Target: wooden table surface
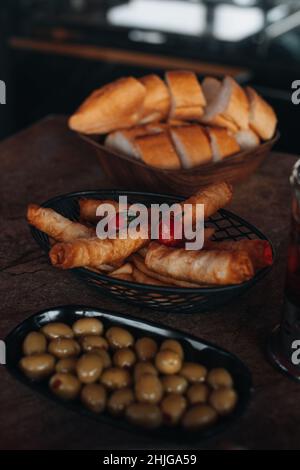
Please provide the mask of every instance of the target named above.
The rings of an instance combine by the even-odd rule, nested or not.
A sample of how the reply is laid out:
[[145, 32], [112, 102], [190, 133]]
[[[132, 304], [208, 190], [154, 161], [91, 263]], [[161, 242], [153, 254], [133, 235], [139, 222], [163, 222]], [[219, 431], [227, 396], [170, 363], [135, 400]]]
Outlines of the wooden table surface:
[[[107, 308], [160, 322], [216, 343], [238, 355], [252, 371], [255, 390], [250, 406], [243, 417], [228, 431], [205, 443], [204, 448], [220, 449], [235, 446], [257, 449], [263, 448], [280, 449], [300, 448], [300, 413], [299, 398], [300, 386], [277, 371], [266, 361], [265, 350], [266, 342], [271, 329], [279, 321], [283, 289], [290, 207], [289, 174], [296, 157], [290, 155], [272, 154], [257, 173], [236, 189], [234, 201], [230, 208], [260, 228], [273, 242], [278, 255], [272, 273], [240, 299], [217, 311], [205, 314], [174, 315], [136, 308], [111, 301], [84, 285], [70, 273], [57, 270], [51, 267], [46, 256], [32, 239], [25, 218], [26, 207], [29, 202], [41, 203], [51, 197], [73, 191], [114, 187], [104, 180], [93, 151], [75, 135], [68, 131], [64, 119], [60, 117], [49, 117], [0, 144], [1, 204], [0, 233], [0, 290], [1, 294], [0, 317], [0, 339], [28, 316], [44, 308], [71, 303], [77, 303]], [[168, 449], [164, 443], [138, 435], [130, 435], [116, 428], [102, 425], [65, 409], [34, 393], [9, 375], [4, 366], [0, 366], [0, 449]]]

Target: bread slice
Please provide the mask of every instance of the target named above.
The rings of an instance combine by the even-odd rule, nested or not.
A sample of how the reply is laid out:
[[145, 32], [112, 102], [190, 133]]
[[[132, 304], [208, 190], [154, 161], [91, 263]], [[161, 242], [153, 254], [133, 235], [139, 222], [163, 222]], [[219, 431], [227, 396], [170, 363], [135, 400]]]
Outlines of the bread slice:
[[209, 104], [216, 98], [220, 91], [222, 86], [222, 82], [219, 80], [213, 77], [205, 77], [201, 84], [204, 96], [205, 96], [206, 101], [207, 105]]
[[[209, 106], [218, 96], [221, 90], [222, 86], [222, 82], [214, 77], [206, 77], [202, 83], [202, 88], [206, 101]], [[215, 126], [225, 128], [235, 133], [239, 130], [238, 126], [230, 119], [225, 117], [221, 114], [213, 117], [209, 117], [208, 112], [209, 114], [209, 107], [207, 111], [201, 119], [201, 122]]]
[[222, 85], [214, 99], [207, 105], [202, 121], [208, 124], [216, 124], [216, 119], [224, 123], [225, 118], [227, 122], [231, 122], [239, 129], [249, 129], [249, 103], [245, 92], [232, 77], [226, 76], [223, 81]]
[[153, 135], [143, 136], [135, 138], [135, 144], [139, 154], [140, 158], [148, 165], [159, 168], [164, 169], [180, 169], [180, 160], [173, 145], [170, 137], [168, 132], [164, 131], [160, 133]]
[[88, 134], [102, 134], [110, 132], [117, 129], [129, 128], [136, 124], [140, 117], [143, 104], [146, 94], [146, 88], [139, 81], [132, 77], [127, 77], [115, 81], [95, 91], [89, 96], [75, 113], [69, 118], [69, 125], [71, 129]]
[[196, 76], [193, 72], [185, 71], [168, 71], [165, 76], [167, 84], [168, 85], [171, 97], [171, 103], [169, 119], [188, 120], [199, 120], [203, 114], [203, 109], [206, 104], [205, 98], [203, 94], [201, 86]]
[[207, 130], [210, 140], [212, 149], [213, 157], [213, 161], [216, 162], [220, 161], [227, 157], [232, 155], [240, 151], [240, 147], [235, 138], [225, 129], [209, 127], [208, 126]]
[[275, 113], [273, 109], [255, 90], [250, 87], [247, 87], [246, 90], [250, 105], [250, 109], [249, 116], [250, 127], [264, 140], [270, 140], [274, 135], [276, 130], [277, 122], [277, 118]]
[[170, 128], [177, 127], [189, 126], [191, 124], [187, 121], [173, 120], [168, 120], [167, 122], [151, 123], [147, 125], [147, 129], [154, 133], [171, 130], [170, 129]]
[[152, 122], [157, 121], [165, 120], [168, 116], [170, 105], [170, 95], [167, 87], [164, 81], [154, 74], [153, 74], [142, 77], [139, 80], [146, 89], [146, 94], [143, 105], [141, 118], [139, 123], [144, 124]]
[[212, 161], [212, 149], [207, 135], [201, 127], [197, 125], [191, 125], [187, 126], [170, 128], [170, 132], [173, 143], [181, 161], [182, 167], [187, 169]]
[[201, 123], [205, 124], [209, 124], [210, 126], [214, 126], [223, 128], [235, 133], [239, 131], [239, 127], [232, 121], [231, 120], [226, 118], [222, 115], [221, 114], [217, 116], [216, 116], [211, 119], [209, 119], [209, 123], [204, 116], [202, 120], [201, 118]]
[[131, 129], [115, 131], [111, 133], [107, 136], [105, 140], [104, 145], [109, 148], [117, 151], [125, 155], [137, 158], [139, 158], [139, 153], [136, 147], [135, 142], [135, 137], [156, 133], [161, 131], [152, 129], [147, 126], [139, 126]]
[[150, 123], [145, 126], [147, 129], [149, 134], [153, 134], [158, 133], [164, 131], [168, 131], [171, 129], [169, 128], [178, 127], [189, 126], [190, 124], [189, 122], [185, 121], [174, 120], [170, 120], [166, 122], [164, 122]]
[[238, 132], [234, 134], [234, 136], [239, 145], [242, 151], [243, 150], [250, 150], [255, 148], [259, 146], [260, 142], [260, 140], [256, 133], [250, 129], [246, 130], [238, 131]]

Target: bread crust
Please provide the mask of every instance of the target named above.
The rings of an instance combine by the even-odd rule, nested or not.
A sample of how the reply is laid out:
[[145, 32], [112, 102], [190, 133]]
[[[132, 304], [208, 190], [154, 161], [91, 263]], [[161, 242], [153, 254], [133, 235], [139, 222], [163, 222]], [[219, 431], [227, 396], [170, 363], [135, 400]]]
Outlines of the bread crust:
[[221, 114], [219, 114], [213, 118], [208, 121], [206, 121], [204, 117], [201, 121], [205, 124], [208, 124], [212, 126], [220, 127], [228, 130], [234, 133], [238, 132], [239, 129], [237, 125], [231, 120], [225, 117]]
[[170, 95], [167, 86], [161, 78], [154, 74], [150, 74], [139, 79], [139, 80], [146, 90], [146, 95], [143, 104], [141, 117], [140, 124], [144, 124], [157, 121], [165, 120], [168, 116], [170, 105]]
[[69, 127], [76, 131], [88, 134], [98, 134], [107, 133], [117, 129], [129, 128], [138, 123], [146, 93], [146, 89], [139, 81], [132, 77], [126, 77], [112, 82], [93, 92], [83, 103], [75, 113], [69, 118]]
[[223, 114], [224, 117], [235, 122], [238, 127], [242, 129], [248, 129], [249, 125], [249, 104], [246, 93], [244, 91], [232, 77], [225, 77], [223, 87], [231, 87], [232, 91], [230, 97], [227, 107]]
[[[233, 132], [236, 132], [240, 129], [249, 129], [249, 103], [245, 92], [236, 82], [232, 77], [225, 77], [219, 90], [215, 97], [208, 105], [202, 118], [202, 122], [211, 125], [216, 125], [227, 128]], [[218, 90], [216, 86], [214, 90]]]
[[277, 122], [277, 118], [275, 113], [272, 107], [251, 87], [247, 87], [246, 90], [250, 105], [249, 120], [251, 129], [253, 129], [263, 140], [267, 140], [271, 139], [274, 135], [276, 130]]
[[[104, 144], [107, 147], [117, 151], [123, 154], [137, 158], [140, 158], [135, 144], [135, 137], [156, 133], [147, 126], [139, 126], [129, 129], [118, 130], [110, 133], [105, 139]], [[158, 129], [156, 132], [159, 132]]]
[[169, 117], [170, 119], [189, 120], [199, 120], [203, 114], [206, 101], [200, 84], [194, 72], [186, 71], [170, 71], [165, 74], [167, 85], [168, 85], [171, 97], [171, 104]]
[[240, 147], [236, 140], [226, 129], [209, 127], [208, 126], [207, 131], [210, 138], [213, 151], [213, 157], [214, 161], [219, 161], [240, 151]]
[[140, 158], [144, 161], [145, 164], [155, 167], [163, 169], [178, 169], [181, 167], [180, 160], [172, 143], [171, 139], [169, 135], [166, 131], [164, 131], [158, 134], [139, 137], [135, 138], [135, 143], [139, 153]]
[[173, 143], [180, 158], [183, 168], [190, 168], [212, 161], [212, 152], [210, 143], [206, 133], [199, 125], [189, 125], [188, 126], [176, 127], [170, 129], [170, 133], [172, 138]]

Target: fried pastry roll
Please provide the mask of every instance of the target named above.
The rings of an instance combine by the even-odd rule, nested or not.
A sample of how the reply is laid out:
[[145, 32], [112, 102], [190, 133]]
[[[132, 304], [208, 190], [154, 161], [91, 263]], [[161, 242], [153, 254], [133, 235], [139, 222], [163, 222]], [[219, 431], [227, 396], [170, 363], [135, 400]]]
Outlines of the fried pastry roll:
[[213, 184], [199, 191], [195, 194], [183, 202], [182, 205], [187, 204], [192, 204], [192, 220], [193, 226], [196, 222], [197, 215], [196, 210], [197, 204], [204, 204], [204, 218], [206, 219], [216, 213], [219, 209], [224, 207], [231, 201], [233, 192], [232, 190], [232, 186], [226, 182], [219, 183]]
[[133, 270], [133, 268], [132, 264], [127, 262], [127, 263], [122, 264], [119, 268], [116, 269], [110, 274], [114, 276], [122, 274], [132, 274]]
[[253, 240], [243, 239], [245, 240], [233, 241], [219, 241], [221, 242], [207, 241], [205, 244], [205, 248], [215, 250], [224, 250], [239, 251], [243, 251], [247, 252], [252, 261], [253, 265], [256, 270], [272, 265], [273, 261], [273, 257], [272, 248], [270, 244], [267, 240], [261, 240], [259, 239]]
[[146, 275], [168, 285], [189, 288], [195, 288], [199, 287], [199, 284], [183, 281], [162, 275], [147, 268], [145, 264], [144, 259], [138, 254], [133, 254], [130, 258], [137, 269], [142, 272]]
[[29, 204], [27, 212], [27, 219], [29, 223], [49, 236], [60, 242], [67, 242], [72, 241], [78, 238], [89, 238], [95, 236], [95, 230], [77, 222], [74, 222], [64, 217], [60, 214], [49, 208], [45, 208], [34, 204]]
[[117, 238], [115, 239], [101, 239], [97, 238], [85, 239], [78, 239], [68, 243], [58, 243], [51, 248], [50, 253], [51, 264], [59, 268], [66, 269], [80, 267], [90, 267], [97, 268], [104, 264], [112, 264], [125, 259], [148, 243], [146, 231], [139, 233], [138, 237], [128, 235], [126, 239]]
[[166, 286], [169, 285], [165, 283], [160, 280], [154, 278], [146, 274], [138, 269], [139, 268], [134, 267], [133, 270], [132, 276], [134, 281], [141, 284], [151, 285], [160, 286]]
[[132, 274], [128, 273], [118, 273], [116, 274], [113, 273], [109, 274], [109, 277], [116, 279], [122, 280], [130, 282], [133, 282], [134, 280]]
[[126, 206], [124, 207], [119, 205], [118, 201], [110, 200], [87, 199], [80, 199], [79, 202], [80, 214], [80, 218], [85, 221], [93, 223], [97, 223], [99, 221], [100, 217], [96, 215], [96, 210], [97, 212], [98, 207], [104, 204], [110, 204], [114, 207], [116, 211], [125, 210]]
[[254, 274], [253, 264], [247, 252], [241, 251], [233, 251], [209, 250], [193, 251], [182, 249], [175, 249], [166, 247], [155, 243], [151, 243], [146, 254], [145, 263], [148, 268], [165, 276], [190, 282], [219, 285], [228, 285], [239, 284], [250, 279]]

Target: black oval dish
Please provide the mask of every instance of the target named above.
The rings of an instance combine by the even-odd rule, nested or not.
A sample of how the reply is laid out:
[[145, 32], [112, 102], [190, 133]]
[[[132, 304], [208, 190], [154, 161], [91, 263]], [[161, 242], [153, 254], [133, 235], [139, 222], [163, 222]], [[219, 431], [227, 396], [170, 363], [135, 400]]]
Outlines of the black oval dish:
[[[183, 313], [200, 312], [214, 309], [241, 295], [266, 275], [272, 267], [268, 267], [258, 271], [252, 279], [241, 284], [217, 287], [186, 288], [153, 286], [116, 279], [110, 277], [85, 268], [77, 268], [72, 270], [79, 278], [102, 293], [118, 300], [143, 307], [168, 311], [174, 313]], [[119, 196], [128, 196], [128, 203], [142, 203], [148, 206], [152, 203], [162, 204], [163, 203], [171, 203], [182, 201], [186, 198], [162, 194], [136, 192], [132, 191], [105, 190], [101, 191], [87, 191], [72, 193], [56, 197], [46, 202], [41, 206], [51, 208], [72, 220], [79, 220], [79, 210], [78, 199], [87, 198], [103, 200], [117, 200]], [[212, 239], [216, 241], [250, 239], [260, 239], [267, 240], [272, 245], [266, 236], [255, 227], [240, 217], [222, 208], [214, 216], [209, 218], [207, 226], [215, 228], [215, 233]], [[46, 234], [31, 226], [32, 235], [37, 242], [47, 253], [50, 249], [49, 239]], [[276, 255], [273, 249], [273, 257]]]
[[[143, 432], [147, 435], [155, 436], [165, 441], [201, 441], [223, 431], [240, 417], [245, 410], [250, 397], [252, 384], [250, 372], [244, 364], [234, 355], [216, 346], [191, 335], [184, 334], [177, 330], [167, 328], [155, 323], [128, 316], [123, 316], [113, 312], [82, 306], [70, 305], [56, 307], [42, 311], [28, 318], [13, 330], [6, 338], [7, 356], [7, 362], [6, 366], [10, 373], [20, 381], [33, 389], [70, 409], [84, 414], [102, 423], [107, 423], [119, 426], [125, 430], [136, 432]], [[71, 402], [63, 402], [53, 395], [48, 388], [47, 381], [39, 382], [34, 382], [24, 376], [18, 368], [18, 363], [22, 355], [22, 343], [25, 337], [30, 331], [37, 330], [47, 323], [53, 321], [59, 321], [71, 324], [82, 316], [102, 318], [105, 328], [111, 325], [118, 325], [123, 326], [130, 330], [135, 338], [143, 336], [151, 336], [159, 342], [167, 338], [174, 338], [181, 342], [185, 350], [186, 360], [200, 362], [209, 369], [216, 367], [224, 367], [232, 374], [234, 385], [239, 397], [238, 403], [235, 409], [229, 416], [221, 418], [214, 426], [200, 432], [188, 432], [179, 428], [162, 427], [155, 430], [144, 430], [133, 425], [120, 418], [115, 418], [106, 413], [98, 415], [85, 409], [79, 401]]]

